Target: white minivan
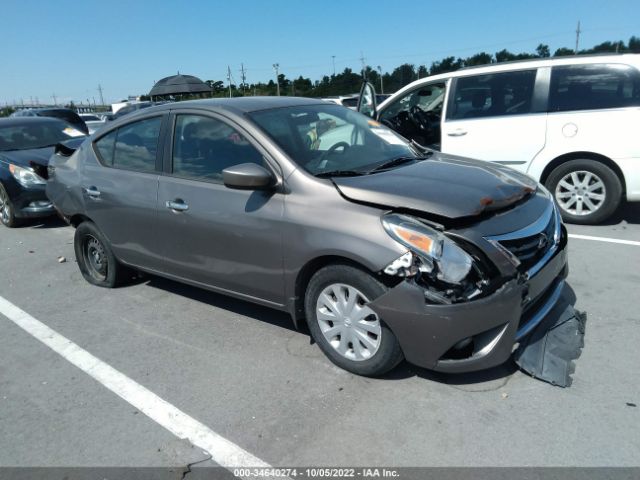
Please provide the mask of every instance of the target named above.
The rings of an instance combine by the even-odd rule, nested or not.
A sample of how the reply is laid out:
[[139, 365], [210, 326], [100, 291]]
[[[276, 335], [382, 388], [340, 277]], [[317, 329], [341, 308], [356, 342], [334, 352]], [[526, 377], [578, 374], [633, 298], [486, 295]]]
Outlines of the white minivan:
[[403, 88], [376, 107], [375, 92], [371, 84], [365, 83], [361, 92], [358, 109], [417, 143], [447, 153], [497, 162], [525, 172], [541, 182], [554, 194], [565, 220], [574, 223], [592, 224], [602, 222], [616, 210], [623, 196], [629, 201], [640, 201], [640, 54], [623, 54], [546, 59], [495, 64], [470, 68], [420, 79]]

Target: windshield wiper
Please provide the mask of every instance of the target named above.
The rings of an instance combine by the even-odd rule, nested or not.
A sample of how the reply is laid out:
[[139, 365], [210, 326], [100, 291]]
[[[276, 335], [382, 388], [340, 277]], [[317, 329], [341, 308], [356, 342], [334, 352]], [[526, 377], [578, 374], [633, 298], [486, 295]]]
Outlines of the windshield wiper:
[[419, 156], [415, 157], [411, 156], [400, 156], [392, 159], [388, 161], [382, 163], [376, 166], [370, 170], [366, 172], [368, 174], [384, 170], [407, 163], [411, 163], [421, 161], [427, 159], [431, 155], [427, 155], [423, 156]]
[[342, 177], [356, 176], [365, 175], [367, 172], [352, 170], [335, 170], [331, 171], [320, 172], [314, 175], [319, 178]]

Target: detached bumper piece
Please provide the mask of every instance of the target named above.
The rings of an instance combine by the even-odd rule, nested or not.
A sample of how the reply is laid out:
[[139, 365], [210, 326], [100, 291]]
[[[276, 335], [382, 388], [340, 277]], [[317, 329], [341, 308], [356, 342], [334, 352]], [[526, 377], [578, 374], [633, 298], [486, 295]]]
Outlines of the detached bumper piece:
[[586, 323], [586, 313], [575, 310], [567, 300], [563, 296], [542, 322], [528, 336], [521, 340], [519, 346], [514, 354], [514, 360], [521, 369], [533, 377], [560, 387], [569, 387], [572, 382], [571, 376], [575, 370], [575, 360], [579, 357], [584, 346], [584, 338]]

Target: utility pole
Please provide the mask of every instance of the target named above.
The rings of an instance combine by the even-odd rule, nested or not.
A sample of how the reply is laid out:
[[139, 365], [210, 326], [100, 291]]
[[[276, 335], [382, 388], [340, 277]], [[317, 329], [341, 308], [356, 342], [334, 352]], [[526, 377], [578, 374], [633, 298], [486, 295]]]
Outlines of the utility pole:
[[383, 77], [382, 70], [381, 66], [378, 65], [377, 68], [380, 78], [380, 93], [383, 94], [384, 94], [383, 83]]
[[277, 91], [277, 95], [280, 96], [279, 74], [279, 65], [278, 63], [274, 63], [273, 65], [274, 71], [275, 69], [276, 79]]
[[97, 89], [100, 95], [101, 105], [103, 106], [105, 105], [103, 97], [103, 90], [100, 84], [99, 84]]
[[57, 106], [57, 97], [55, 93], [53, 93], [52, 96], [52, 98], [54, 102], [54, 106]]
[[334, 78], [336, 74], [335, 63], [335, 55], [330, 56], [332, 57], [333, 73]]
[[246, 76], [244, 66], [242, 62], [241, 65], [241, 71], [240, 69], [241, 75], [242, 83], [243, 97], [245, 94], [245, 86]]
[[366, 80], [366, 72], [365, 59], [363, 54], [361, 50], [361, 55], [360, 59], [362, 67], [362, 74], [363, 80], [367, 81]]
[[580, 21], [578, 21], [576, 32], [576, 36], [575, 49], [574, 53], [577, 54], [578, 54], [579, 44], [579, 39], [581, 31], [580, 26]]
[[231, 73], [230, 66], [228, 66], [227, 78], [228, 78], [229, 97], [230, 98], [232, 97], [231, 78]]

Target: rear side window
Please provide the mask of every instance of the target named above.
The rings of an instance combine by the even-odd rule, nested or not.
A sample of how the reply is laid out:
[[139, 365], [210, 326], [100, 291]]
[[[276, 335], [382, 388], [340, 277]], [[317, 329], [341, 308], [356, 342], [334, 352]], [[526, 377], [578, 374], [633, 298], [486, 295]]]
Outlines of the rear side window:
[[549, 111], [554, 112], [640, 106], [640, 72], [631, 66], [618, 64], [595, 64], [591, 65], [561, 66], [552, 68]]
[[155, 117], [128, 124], [99, 139], [95, 144], [103, 164], [118, 168], [143, 172], [154, 172], [156, 168], [156, 159], [160, 129], [162, 117]]
[[447, 120], [455, 120], [512, 115], [530, 114], [535, 83], [536, 69], [463, 77], [457, 79], [451, 102], [447, 112]]
[[116, 130], [103, 137], [99, 140], [95, 144], [99, 153], [100, 159], [103, 164], [111, 166], [113, 165], [113, 156], [117, 131]]
[[253, 163], [264, 165], [264, 159], [258, 150], [239, 132], [229, 125], [215, 118], [193, 115], [178, 115], [176, 119], [173, 149], [173, 174], [180, 177], [217, 182], [222, 182], [222, 170], [229, 167], [244, 163]]

